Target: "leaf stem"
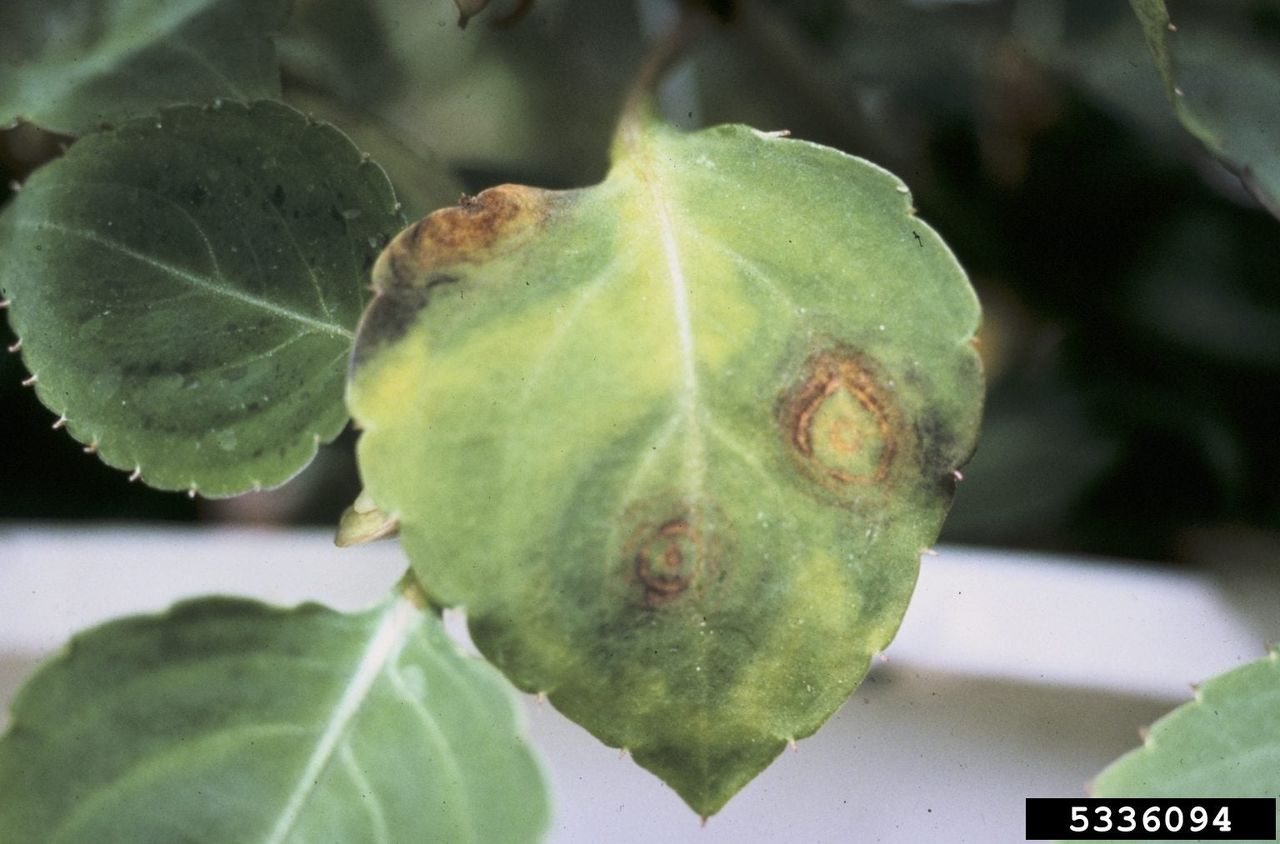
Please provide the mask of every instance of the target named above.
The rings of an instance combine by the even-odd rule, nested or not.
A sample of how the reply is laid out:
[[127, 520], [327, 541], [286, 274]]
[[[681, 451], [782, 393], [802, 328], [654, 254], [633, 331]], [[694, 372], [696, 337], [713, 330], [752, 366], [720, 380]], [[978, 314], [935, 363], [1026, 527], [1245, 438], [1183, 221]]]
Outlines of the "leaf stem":
[[658, 86], [671, 68], [686, 54], [688, 50], [702, 35], [711, 21], [708, 15], [699, 8], [687, 4], [682, 6], [677, 19], [662, 36], [653, 42], [631, 86], [621, 114], [615, 136], [615, 147], [633, 148], [643, 126], [653, 117], [655, 109], [654, 101]]

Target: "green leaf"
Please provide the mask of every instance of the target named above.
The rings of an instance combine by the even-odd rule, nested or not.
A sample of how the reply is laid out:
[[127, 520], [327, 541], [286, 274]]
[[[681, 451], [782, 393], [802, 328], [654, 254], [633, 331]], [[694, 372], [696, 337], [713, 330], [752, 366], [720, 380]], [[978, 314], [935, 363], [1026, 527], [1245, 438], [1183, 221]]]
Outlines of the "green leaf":
[[[284, 75], [292, 88], [300, 87], [327, 92], [345, 105], [366, 107], [396, 90], [401, 82], [401, 69], [392, 54], [387, 23], [379, 13], [375, 0], [297, 0], [287, 27], [276, 40]], [[418, 7], [416, 16], [426, 15], [426, 8]]]
[[402, 540], [418, 576], [440, 603], [466, 605], [475, 642], [520, 688], [547, 693], [557, 707], [610, 745], [626, 747], [703, 815], [714, 813], [792, 739], [810, 735], [841, 704], [897, 629], [915, 582], [919, 554], [936, 536], [954, 489], [953, 471], [974, 448], [981, 395], [980, 363], [970, 344], [978, 319], [977, 301], [956, 261], [932, 230], [913, 216], [905, 186], [888, 172], [834, 150], [729, 125], [685, 136], [655, 125], [627, 134], [606, 182], [583, 191], [551, 192], [507, 185], [432, 215], [399, 235], [374, 268], [376, 295], [359, 332], [348, 404], [365, 431], [358, 450], [366, 488], [379, 509], [400, 520]]
[[57, 658], [42, 668], [16, 697], [10, 730], [0, 745], [0, 836], [7, 841], [73, 842], [410, 841], [534, 841], [547, 824], [546, 798], [538, 766], [523, 741], [510, 688], [488, 665], [459, 655], [437, 619], [402, 598], [361, 614], [344, 615], [313, 604], [285, 611], [243, 600], [207, 599], [180, 604], [165, 615], [127, 618], [82, 634]]
[[455, 203], [463, 192], [463, 184], [453, 174], [443, 160], [422, 144], [403, 137], [387, 123], [361, 109], [345, 107], [335, 99], [299, 91], [291, 91], [287, 97], [289, 103], [310, 116], [339, 126], [362, 149], [369, 153], [390, 178], [404, 214], [411, 219], [416, 219], [436, 209]]
[[347, 422], [341, 386], [355, 326], [366, 298], [368, 268], [389, 235], [403, 225], [387, 177], [332, 126], [313, 123], [285, 105], [264, 102], [253, 106], [181, 107], [75, 143], [66, 156], [37, 171], [0, 218], [0, 292], [11, 300], [10, 318], [41, 400], [63, 419], [73, 436], [97, 449], [103, 460], [163, 489], [192, 489], [217, 497], [284, 482], [310, 461], [319, 443], [335, 437]]
[[160, 108], [175, 104], [280, 97], [280, 80], [270, 35], [282, 28], [289, 12], [287, 0], [7, 0], [0, 10], [0, 126], [20, 118], [58, 132], [80, 134], [105, 123], [151, 114]]
[[1240, 177], [1253, 194], [1273, 215], [1280, 217], [1280, 61], [1274, 48], [1246, 37], [1232, 37], [1197, 26], [1194, 20], [1175, 25], [1163, 0], [1129, 0], [1142, 26], [1169, 100], [1183, 126]]
[[1195, 700], [1182, 705], [1150, 727], [1142, 747], [1126, 754], [1100, 774], [1092, 789], [1096, 797], [1274, 797], [1280, 793], [1280, 650], [1273, 650], [1269, 656], [1208, 680], [1196, 689]]
[[374, 101], [358, 104], [401, 132], [415, 149], [424, 144], [455, 165], [479, 173], [535, 173], [558, 184], [581, 184], [596, 181], [604, 171], [611, 132], [634, 71], [642, 60], [645, 40], [633, 5], [584, 0], [536, 0], [526, 18], [501, 31], [492, 26], [511, 19], [527, 4], [513, 0], [491, 5], [481, 23], [459, 32], [453, 7], [443, 2], [425, 7], [421, 0], [371, 0], [385, 22], [399, 80], [390, 91], [379, 91]]

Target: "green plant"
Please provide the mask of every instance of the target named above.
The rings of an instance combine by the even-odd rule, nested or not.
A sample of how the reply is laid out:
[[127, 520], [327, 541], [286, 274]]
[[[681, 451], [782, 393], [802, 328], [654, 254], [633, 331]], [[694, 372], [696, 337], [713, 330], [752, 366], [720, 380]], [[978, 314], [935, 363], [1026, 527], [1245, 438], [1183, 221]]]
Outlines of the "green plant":
[[[555, 191], [501, 184], [422, 218], [459, 189], [443, 163], [406, 149], [361, 112], [400, 70], [387, 54], [352, 52], [341, 30], [365, 31], [375, 5], [303, 2], [280, 46], [294, 83], [286, 99], [351, 127], [351, 138], [284, 103], [270, 34], [284, 24], [287, 4], [197, 0], [178, 4], [66, 2], [58, 39], [40, 39], [46, 8], [12, 3], [0, 15], [20, 59], [0, 90], [0, 115], [77, 137], [64, 154], [35, 171], [0, 219], [0, 284], [33, 388], [69, 433], [109, 464], [156, 488], [220, 498], [285, 483], [354, 418], [364, 492], [340, 528], [341, 543], [398, 531], [411, 569], [384, 605], [350, 617], [309, 605], [288, 611], [213, 598], [91, 630], [39, 673], [15, 703], [13, 727], [0, 749], [0, 828], [16, 840], [308, 839], [322, 829], [343, 839], [518, 840], [538, 837], [546, 822], [545, 797], [503, 687], [490, 668], [459, 656], [439, 626], [440, 607], [465, 605], [476, 645], [519, 689], [546, 694], [557, 708], [664, 779], [703, 817], [713, 814], [789, 743], [813, 733], [844, 700], [897, 628], [914, 585], [920, 552], [933, 543], [977, 434], [982, 392], [976, 297], [948, 248], [916, 214], [905, 184], [875, 165], [822, 146], [734, 125], [683, 133], [657, 118], [654, 89], [701, 29], [738, 26], [753, 4], [690, 3], [668, 35], [654, 39], [617, 122], [609, 174], [595, 186]], [[1268, 203], [1271, 165], [1202, 121], [1191, 104], [1178, 114], [1247, 174]], [[1181, 96], [1154, 4], [1137, 4], [1173, 98]], [[164, 811], [138, 811], [161, 788]], [[486, 4], [458, 3], [465, 20]]]

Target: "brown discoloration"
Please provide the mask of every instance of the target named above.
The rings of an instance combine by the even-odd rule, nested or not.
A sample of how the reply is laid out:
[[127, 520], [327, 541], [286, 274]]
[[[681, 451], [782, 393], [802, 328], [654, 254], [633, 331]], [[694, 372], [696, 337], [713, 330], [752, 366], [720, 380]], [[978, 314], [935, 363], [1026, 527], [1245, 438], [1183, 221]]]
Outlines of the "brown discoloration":
[[382, 347], [403, 337], [412, 326], [418, 315], [427, 304], [437, 288], [458, 283], [457, 277], [443, 274], [428, 277], [422, 285], [398, 284], [378, 293], [365, 311], [359, 326], [351, 363], [352, 372]]
[[681, 506], [672, 510], [669, 518], [642, 522], [633, 532], [623, 551], [629, 567], [629, 575], [639, 587], [641, 602], [648, 608], [664, 607], [680, 599], [702, 595], [709, 584], [719, 576], [719, 545], [714, 532], [693, 507]]
[[554, 193], [518, 185], [503, 185], [486, 190], [473, 197], [463, 197], [459, 205], [438, 210], [402, 231], [380, 255], [374, 271], [375, 286], [381, 290], [400, 284], [410, 284], [442, 267], [488, 260], [522, 243], [525, 239], [518, 235], [533, 232], [546, 217], [552, 204]]
[[645, 590], [645, 600], [648, 605], [655, 606], [669, 602], [687, 590], [697, 575], [701, 560], [701, 539], [697, 531], [684, 519], [677, 519], [666, 522], [641, 540], [639, 548], [634, 557], [635, 572]]
[[567, 194], [513, 185], [502, 185], [463, 199], [458, 206], [438, 210], [400, 232], [378, 256], [372, 275], [375, 295], [358, 329], [353, 368], [369, 358], [377, 349], [405, 335], [429, 300], [441, 294], [437, 288], [458, 285], [459, 295], [470, 281], [470, 266], [498, 258], [518, 249], [540, 230], [554, 208]]
[[[790, 449], [809, 475], [826, 488], [834, 490], [876, 484], [885, 481], [900, 450], [900, 439], [897, 434], [901, 427], [896, 405], [888, 395], [876, 367], [866, 356], [848, 348], [836, 348], [814, 354], [806, 362], [802, 379], [782, 395], [779, 405], [779, 420]], [[839, 415], [820, 420], [820, 413], [842, 391], [846, 392], [867, 415], [865, 419]], [[869, 471], [856, 473], [822, 458], [822, 454], [852, 458], [877, 447], [880, 454]], [[867, 427], [873, 427], [876, 437], [866, 436]]]

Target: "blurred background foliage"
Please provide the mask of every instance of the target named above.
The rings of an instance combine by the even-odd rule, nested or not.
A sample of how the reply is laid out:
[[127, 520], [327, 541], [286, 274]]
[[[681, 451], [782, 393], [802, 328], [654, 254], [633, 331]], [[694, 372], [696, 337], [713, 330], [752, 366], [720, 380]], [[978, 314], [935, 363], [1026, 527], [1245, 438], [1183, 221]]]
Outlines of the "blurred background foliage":
[[[886, 0], [739, 0], [710, 3], [723, 18], [663, 91], [666, 116], [687, 127], [731, 121], [778, 129], [871, 159], [896, 172], [912, 187], [920, 213], [946, 238], [973, 279], [986, 309], [981, 341], [990, 387], [983, 440], [963, 483], [942, 541], [1202, 561], [1214, 555], [1214, 538], [1250, 537], [1249, 548], [1275, 548], [1280, 525], [1280, 223], [1175, 118], [1132, 10], [1120, 0], [1000, 0], [961, 2]], [[538, 0], [526, 11], [518, 0], [494, 0], [463, 30], [452, 0], [297, 0], [289, 28], [277, 38], [287, 101], [343, 128], [390, 173], [411, 217], [430, 211], [436, 197], [510, 181], [553, 187], [583, 186], [603, 177], [614, 120], [646, 46], [676, 11], [668, 0]], [[0, 360], [0, 519], [220, 519], [331, 523], [358, 490], [349, 432], [296, 481], [278, 491], [217, 503], [149, 491], [83, 453], [19, 383], [25, 375], [14, 356]], [[1242, 121], [1250, 145], [1280, 156], [1280, 0], [1181, 0], [1169, 8], [1213, 81], [1215, 102]], [[0, 133], [0, 170], [9, 189], [72, 141], [22, 126]], [[421, 165], [438, 157], [450, 166], [452, 181]]]

